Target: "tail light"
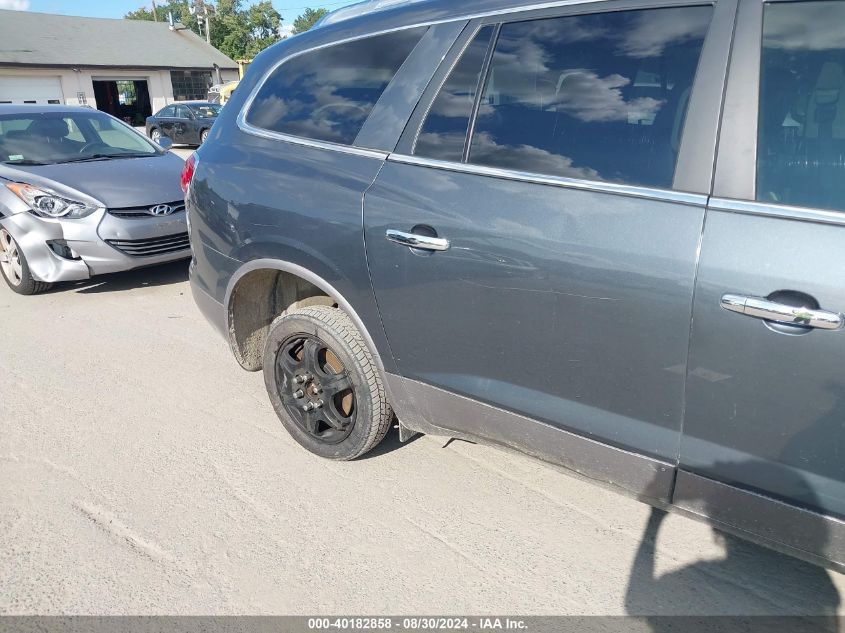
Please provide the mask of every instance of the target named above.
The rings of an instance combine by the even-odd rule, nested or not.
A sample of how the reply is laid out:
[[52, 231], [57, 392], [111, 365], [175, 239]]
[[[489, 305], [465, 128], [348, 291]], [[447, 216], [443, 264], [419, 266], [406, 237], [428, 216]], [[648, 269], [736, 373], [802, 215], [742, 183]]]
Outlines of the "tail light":
[[197, 161], [196, 160], [196, 154], [194, 153], [189, 156], [185, 162], [181, 175], [180, 181], [181, 187], [184, 193], [187, 193], [190, 184], [193, 178], [195, 171]]

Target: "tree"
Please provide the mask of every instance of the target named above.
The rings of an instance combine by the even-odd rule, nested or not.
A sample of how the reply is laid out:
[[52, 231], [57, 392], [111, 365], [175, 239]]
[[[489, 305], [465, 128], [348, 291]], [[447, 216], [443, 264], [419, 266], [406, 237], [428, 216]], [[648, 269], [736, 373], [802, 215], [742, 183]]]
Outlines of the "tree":
[[293, 23], [293, 30], [292, 32], [294, 35], [305, 32], [312, 28], [317, 21], [328, 13], [328, 10], [324, 8], [320, 8], [316, 9], [306, 8], [304, 12], [295, 19]]
[[[190, 13], [188, 0], [171, 0], [167, 2], [159, 2], [157, 6], [157, 12], [158, 20], [163, 22], [167, 21], [168, 14], [172, 13], [174, 20], [184, 25], [194, 32], [199, 35], [203, 35], [198, 22], [194, 16]], [[127, 19], [154, 21], [155, 17], [152, 11], [144, 6], [134, 11], [127, 13], [124, 17]]]
[[[263, 0], [244, 8], [242, 0], [217, 0], [215, 4], [207, 0], [169, 0], [158, 7], [159, 20], [163, 20], [169, 11], [173, 12], [174, 18], [199, 35], [205, 37], [196, 17], [190, 13], [190, 6], [199, 6], [206, 5], [211, 15], [211, 30], [210, 37], [212, 45], [232, 59], [251, 59], [262, 50], [280, 40], [281, 15], [274, 9], [270, 0]], [[129, 19], [154, 20], [152, 12], [144, 7], [125, 15]]]

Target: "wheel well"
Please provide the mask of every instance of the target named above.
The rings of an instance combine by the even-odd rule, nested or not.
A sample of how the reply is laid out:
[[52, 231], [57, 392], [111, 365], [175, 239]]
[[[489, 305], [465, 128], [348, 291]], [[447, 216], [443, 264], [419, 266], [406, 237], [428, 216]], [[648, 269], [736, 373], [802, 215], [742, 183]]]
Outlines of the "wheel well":
[[261, 369], [265, 343], [269, 328], [275, 318], [287, 311], [307, 306], [320, 305], [338, 307], [337, 302], [314, 284], [292, 273], [273, 269], [258, 269], [250, 272], [240, 279], [232, 290], [228, 308], [229, 337], [232, 349], [237, 360], [246, 370], [257, 371]]

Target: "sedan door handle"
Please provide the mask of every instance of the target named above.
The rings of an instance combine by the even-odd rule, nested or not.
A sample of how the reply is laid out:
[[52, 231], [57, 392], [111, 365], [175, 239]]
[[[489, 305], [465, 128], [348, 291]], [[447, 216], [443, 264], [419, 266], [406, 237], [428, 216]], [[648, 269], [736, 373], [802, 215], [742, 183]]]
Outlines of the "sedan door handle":
[[837, 330], [842, 328], [845, 323], [845, 317], [840, 313], [794, 306], [776, 302], [764, 298], [731, 294], [725, 294], [721, 300], [721, 305], [724, 309], [741, 314], [778, 323], [829, 330]]
[[447, 251], [450, 247], [450, 243], [448, 239], [388, 229], [386, 232], [386, 238], [392, 242], [413, 248], [434, 251]]

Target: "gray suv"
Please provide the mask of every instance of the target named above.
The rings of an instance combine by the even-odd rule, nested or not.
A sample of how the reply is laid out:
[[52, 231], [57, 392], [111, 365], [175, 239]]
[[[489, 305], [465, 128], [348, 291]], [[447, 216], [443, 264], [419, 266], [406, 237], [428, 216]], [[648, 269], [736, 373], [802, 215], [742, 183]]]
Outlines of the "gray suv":
[[195, 159], [187, 165], [192, 287], [197, 302], [246, 370], [263, 370], [269, 397], [284, 426], [303, 447], [330, 459], [353, 459], [374, 448], [396, 417], [403, 441], [418, 431], [510, 446], [662, 507], [705, 519], [723, 529], [805, 558], [845, 570], [845, 257], [845, 1], [615, 0], [584, 2], [521, 0], [432, 0], [410, 3], [331, 23], [276, 45], [258, 57]]

